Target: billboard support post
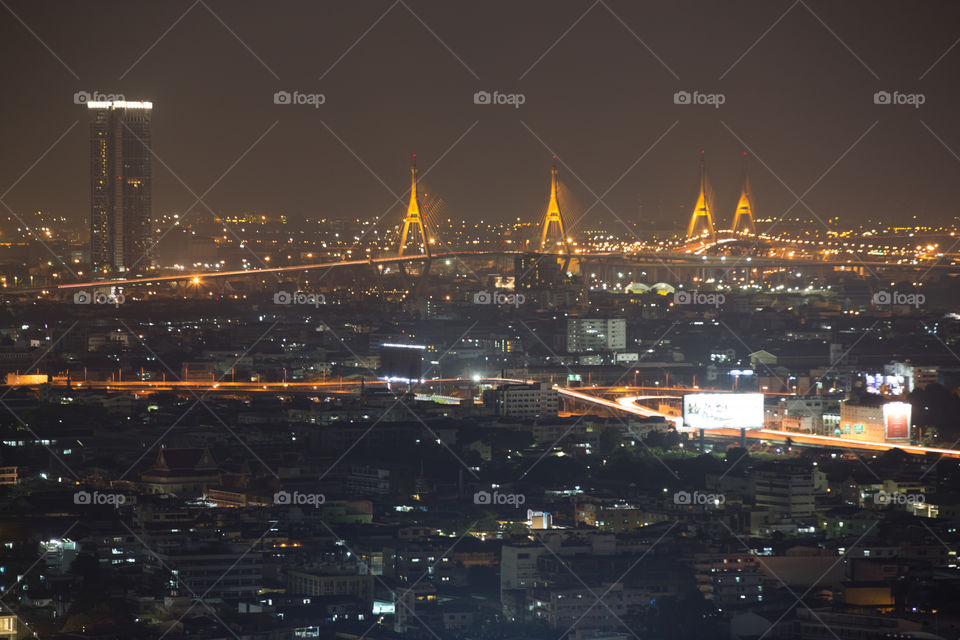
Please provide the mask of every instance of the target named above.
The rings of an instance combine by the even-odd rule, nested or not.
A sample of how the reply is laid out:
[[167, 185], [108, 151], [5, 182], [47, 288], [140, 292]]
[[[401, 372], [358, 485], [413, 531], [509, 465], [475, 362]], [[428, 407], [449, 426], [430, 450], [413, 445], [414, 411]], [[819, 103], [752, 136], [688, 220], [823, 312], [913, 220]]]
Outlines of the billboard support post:
[[740, 447], [744, 449], [746, 449], [746, 428], [741, 428], [740, 431]]
[[699, 429], [700, 437], [700, 454], [706, 453], [705, 448], [705, 428]]

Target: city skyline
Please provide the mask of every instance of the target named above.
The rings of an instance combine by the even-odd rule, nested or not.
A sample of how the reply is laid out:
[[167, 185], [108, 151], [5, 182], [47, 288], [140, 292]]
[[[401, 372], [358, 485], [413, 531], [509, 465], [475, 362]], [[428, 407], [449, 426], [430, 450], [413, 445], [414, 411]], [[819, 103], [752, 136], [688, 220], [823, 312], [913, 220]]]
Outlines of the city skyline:
[[840, 640], [960, 640], [960, 156], [960, 2], [879, 0], [458, 2], [387, 0], [350, 4], [316, 0], [0, 1], [1, 102], [0, 214], [0, 640]]
[[[73, 126], [59, 143], [47, 148], [84, 115], [72, 99], [77, 92], [130, 95], [155, 102], [156, 162], [154, 214], [185, 213], [201, 193], [215, 186], [190, 213], [209, 207], [222, 216], [254, 211], [291, 218], [374, 219], [386, 208], [403, 209], [395, 200], [405, 186], [399, 171], [413, 152], [435, 168], [424, 180], [461, 219], [505, 222], [539, 212], [544, 200], [534, 181], [555, 152], [572, 192], [586, 207], [604, 193], [598, 217], [609, 230], [636, 222], [664, 226], [696, 199], [694, 155], [706, 148], [721, 210], [736, 206], [740, 155], [745, 149], [758, 158], [752, 172], [759, 216], [777, 218], [788, 212], [858, 224], [870, 218], [906, 225], [914, 215], [940, 225], [955, 221], [952, 150], [960, 136], [949, 113], [955, 90], [948, 80], [959, 63], [943, 24], [928, 13], [904, 15], [884, 5], [875, 23], [886, 27], [869, 36], [853, 28], [866, 5], [756, 7], [747, 20], [738, 15], [742, 39], [694, 38], [711, 44], [709, 60], [693, 56], [643, 26], [667, 24], [674, 9], [610, 5], [542, 12], [531, 6], [517, 9], [514, 25], [481, 23], [503, 49], [484, 51], [458, 18], [433, 6], [342, 9], [337, 54], [293, 58], [291, 48], [270, 40], [271, 32], [247, 39], [262, 8], [233, 4], [222, 17], [214, 4], [180, 8], [147, 6], [135, 30], [140, 40], [117, 46], [108, 60], [73, 45], [70, 34], [42, 28], [50, 17], [21, 6], [22, 19], [56, 56], [15, 20], [7, 25], [9, 46], [36, 52], [39, 63], [35, 77], [6, 77], [13, 94], [35, 94], [41, 107], [9, 114], [21, 124], [13, 134], [15, 152], [0, 163], [11, 183], [46, 150], [41, 166], [64, 177], [55, 190], [37, 190], [39, 175], [30, 171], [5, 199], [18, 214], [41, 209], [78, 221], [82, 214], [82, 127]], [[417, 32], [416, 44], [390, 56], [406, 71], [400, 75], [369, 57], [379, 46], [389, 50], [394, 33]], [[882, 39], [904, 20], [931, 36], [905, 50]], [[923, 94], [923, 105], [874, 104], [874, 93]], [[474, 104], [474, 93], [523, 94], [524, 104]], [[323, 104], [274, 104], [277, 91], [323, 96]], [[723, 104], [675, 104], [675, 93], [723, 95]], [[537, 23], [537, 43], [512, 37], [522, 25]], [[469, 183], [498, 185], [479, 201]], [[186, 59], [209, 42], [219, 56]], [[830, 63], [837, 73], [816, 78], [808, 71]], [[718, 24], [733, 27], [731, 17], [713, 8]], [[187, 151], [190, 141], [201, 142], [202, 152]], [[227, 74], [217, 57], [230, 56]], [[118, 8], [113, 21], [132, 17]], [[129, 62], [117, 52], [130, 48]]]

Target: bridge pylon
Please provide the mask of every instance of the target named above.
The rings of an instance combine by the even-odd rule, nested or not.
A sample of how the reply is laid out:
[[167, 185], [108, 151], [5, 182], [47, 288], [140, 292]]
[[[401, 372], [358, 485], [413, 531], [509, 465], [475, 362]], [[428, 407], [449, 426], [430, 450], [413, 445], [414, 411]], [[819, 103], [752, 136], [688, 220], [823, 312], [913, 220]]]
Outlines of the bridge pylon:
[[739, 234], [743, 233], [751, 235], [756, 235], [756, 228], [752, 203], [752, 198], [747, 168], [747, 156], [744, 152], [743, 174], [741, 194], [736, 209], [731, 229], [734, 234]]
[[555, 164], [551, 170], [551, 188], [547, 211], [543, 219], [541, 227], [539, 250], [544, 251], [549, 247], [552, 251], [559, 243], [563, 248], [562, 252], [567, 253], [569, 248], [567, 241], [565, 227], [559, 204], [558, 195], [559, 185], [558, 171]]
[[712, 238], [716, 235], [713, 221], [712, 208], [712, 199], [709, 193], [709, 189], [706, 177], [704, 157], [702, 153], [699, 167], [700, 179], [699, 196], [688, 226], [687, 235], [688, 240], [696, 238], [706, 233]]
[[406, 215], [403, 224], [399, 248], [398, 252], [398, 256], [402, 257], [407, 244], [408, 236], [411, 232], [419, 236], [422, 247], [421, 253], [425, 254], [429, 258], [431, 253], [425, 226], [420, 211], [417, 193], [418, 182], [416, 165], [414, 160], [411, 166], [411, 181], [410, 198]]

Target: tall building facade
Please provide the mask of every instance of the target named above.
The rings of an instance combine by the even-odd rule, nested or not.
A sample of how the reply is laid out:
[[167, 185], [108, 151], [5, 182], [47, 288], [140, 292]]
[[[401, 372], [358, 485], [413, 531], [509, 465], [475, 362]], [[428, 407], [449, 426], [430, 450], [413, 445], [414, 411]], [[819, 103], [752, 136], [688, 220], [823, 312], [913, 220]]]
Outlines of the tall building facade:
[[90, 240], [92, 269], [96, 272], [144, 272], [153, 266], [151, 251], [151, 207], [152, 187], [151, 156], [151, 127], [152, 103], [131, 101], [90, 102], [86, 103], [93, 116], [91, 124], [91, 236]]
[[534, 383], [533, 384], [511, 385], [505, 385], [498, 390], [498, 402], [500, 415], [513, 417], [528, 418], [556, 417], [559, 410], [559, 399], [558, 392], [548, 383]]
[[568, 318], [567, 323], [566, 341], [567, 351], [571, 353], [621, 351], [626, 348], [626, 320], [622, 318]]

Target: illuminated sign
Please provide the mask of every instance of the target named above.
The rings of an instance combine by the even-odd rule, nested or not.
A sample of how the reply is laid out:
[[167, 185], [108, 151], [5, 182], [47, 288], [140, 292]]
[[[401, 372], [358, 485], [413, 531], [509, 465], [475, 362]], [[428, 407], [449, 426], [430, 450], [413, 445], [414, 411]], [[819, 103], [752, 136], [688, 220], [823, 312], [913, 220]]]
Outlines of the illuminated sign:
[[46, 374], [15, 374], [11, 373], [6, 375], [5, 384], [12, 386], [21, 385], [35, 385], [48, 383], [50, 377]]
[[108, 108], [148, 109], [152, 109], [152, 103], [144, 101], [88, 101], [87, 105], [89, 109]]
[[865, 387], [867, 392], [876, 394], [889, 395], [899, 395], [904, 393], [904, 377], [899, 375], [866, 374], [865, 379]]
[[885, 436], [887, 440], [894, 439], [908, 439], [912, 407], [909, 403], [897, 402], [883, 404], [883, 412], [885, 432]]
[[700, 393], [683, 395], [683, 421], [686, 426], [699, 429], [732, 428], [762, 428], [764, 417], [764, 397], [762, 393]]

